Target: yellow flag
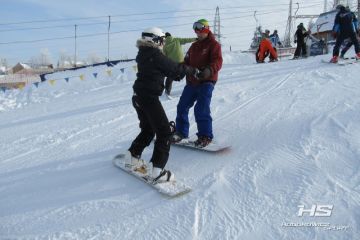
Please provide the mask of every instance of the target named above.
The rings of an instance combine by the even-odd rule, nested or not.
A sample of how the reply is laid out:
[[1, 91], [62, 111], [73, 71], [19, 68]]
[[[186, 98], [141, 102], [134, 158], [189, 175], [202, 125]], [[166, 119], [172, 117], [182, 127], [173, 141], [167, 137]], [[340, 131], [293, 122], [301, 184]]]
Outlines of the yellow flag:
[[25, 87], [25, 83], [20, 83], [16, 86], [21, 90]]
[[84, 80], [85, 78], [86, 77], [82, 74], [79, 76], [80, 80]]
[[56, 80], [49, 80], [49, 84], [53, 86], [54, 85], [55, 85]]
[[106, 70], [106, 71], [109, 77], [110, 76], [112, 75], [112, 70], [110, 69], [108, 70]]
[[133, 68], [133, 69], [136, 73], [138, 70], [137, 65], [134, 65]]

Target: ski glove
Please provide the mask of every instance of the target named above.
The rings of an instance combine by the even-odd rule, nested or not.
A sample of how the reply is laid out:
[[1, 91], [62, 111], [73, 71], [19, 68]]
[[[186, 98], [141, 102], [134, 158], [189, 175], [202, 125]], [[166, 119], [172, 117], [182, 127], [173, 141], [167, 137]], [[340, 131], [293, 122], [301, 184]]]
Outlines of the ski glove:
[[196, 73], [196, 78], [198, 78], [200, 80], [206, 79], [210, 77], [211, 75], [211, 69], [207, 67], [208, 68], [206, 68], [198, 73], [197, 75]]
[[185, 65], [185, 69], [186, 75], [195, 76], [199, 73], [199, 70], [196, 68], [189, 66]]

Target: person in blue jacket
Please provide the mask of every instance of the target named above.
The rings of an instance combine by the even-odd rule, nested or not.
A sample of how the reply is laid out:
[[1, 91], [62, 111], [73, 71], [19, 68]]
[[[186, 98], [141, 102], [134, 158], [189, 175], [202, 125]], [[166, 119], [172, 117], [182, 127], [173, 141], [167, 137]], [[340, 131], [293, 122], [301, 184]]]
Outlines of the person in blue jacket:
[[356, 55], [355, 57], [356, 59], [360, 59], [360, 51], [359, 44], [358, 40], [356, 36], [356, 32], [358, 28], [358, 22], [354, 14], [343, 6], [344, 5], [338, 5], [337, 8], [339, 11], [336, 16], [333, 28], [333, 36], [336, 37], [336, 43], [333, 50], [333, 56], [330, 62], [335, 63], [339, 62], [338, 61], [339, 51], [341, 45], [345, 39], [350, 38], [352, 43], [354, 44], [355, 51]]

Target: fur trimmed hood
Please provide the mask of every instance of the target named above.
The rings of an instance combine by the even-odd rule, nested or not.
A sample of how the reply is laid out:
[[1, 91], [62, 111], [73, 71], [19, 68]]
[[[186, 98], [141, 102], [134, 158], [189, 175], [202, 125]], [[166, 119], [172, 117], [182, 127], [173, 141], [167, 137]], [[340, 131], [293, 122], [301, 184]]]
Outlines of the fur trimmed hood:
[[156, 44], [153, 42], [147, 41], [143, 39], [138, 39], [136, 43], [136, 47], [138, 48], [143, 47], [147, 47], [156, 48], [162, 50], [162, 46], [160, 46]]

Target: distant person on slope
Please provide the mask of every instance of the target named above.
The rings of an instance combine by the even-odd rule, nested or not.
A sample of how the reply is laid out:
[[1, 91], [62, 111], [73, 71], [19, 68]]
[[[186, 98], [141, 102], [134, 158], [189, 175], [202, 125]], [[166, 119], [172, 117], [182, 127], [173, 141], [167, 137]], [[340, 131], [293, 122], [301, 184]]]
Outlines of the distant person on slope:
[[[170, 33], [166, 31], [165, 36], [165, 44], [163, 48], [163, 51], [165, 55], [166, 56], [175, 62], [180, 63], [184, 61], [183, 49], [182, 51], [181, 45], [182, 45], [196, 41], [196, 38], [178, 38], [172, 37]], [[170, 95], [172, 87], [173, 80], [171, 77], [167, 77], [165, 83], [165, 94]]]
[[303, 23], [300, 23], [297, 27], [297, 31], [295, 32], [294, 39], [294, 43], [297, 43], [297, 46], [294, 55], [293, 59], [297, 59], [301, 56], [300, 55], [304, 58], [307, 57], [307, 52], [305, 39], [310, 33], [310, 31], [306, 31], [305, 26], [304, 28]]
[[270, 62], [278, 61], [278, 57], [277, 53], [274, 48], [273, 49], [272, 43], [269, 38], [270, 31], [266, 29], [264, 34], [263, 32], [263, 36], [260, 42], [258, 49], [256, 53], [256, 59], [257, 63], [264, 63], [265, 58], [270, 54], [269, 58], [270, 60]]
[[[340, 58], [345, 58], [345, 56], [346, 52], [350, 49], [353, 44], [353, 43], [351, 39], [352, 38], [348, 38], [344, 40], [344, 45], [345, 45], [342, 49], [340, 53]], [[346, 10], [351, 12], [353, 16], [354, 21], [354, 25], [357, 35], [358, 43], [359, 41], [359, 36], [358, 21], [353, 11], [352, 13], [350, 9], [347, 5]], [[357, 25], [357, 29], [356, 27]]]
[[335, 63], [339, 62], [338, 61], [339, 51], [341, 45], [346, 38], [350, 38], [352, 43], [354, 44], [355, 53], [356, 53], [355, 57], [356, 59], [360, 59], [360, 51], [359, 44], [358, 40], [356, 36], [356, 31], [358, 28], [358, 22], [355, 16], [352, 12], [348, 10], [342, 5], [338, 5], [337, 8], [339, 11], [336, 16], [335, 19], [333, 29], [333, 34], [335, 38], [336, 36], [336, 43], [333, 49], [333, 56], [330, 62]]
[[282, 44], [279, 37], [278, 32], [277, 30], [274, 30], [273, 34], [272, 34], [269, 36], [270, 40], [272, 43], [272, 45], [275, 51], [277, 51], [277, 47], [282, 47]]
[[197, 134], [198, 138], [195, 142], [195, 146], [200, 147], [204, 147], [211, 143], [213, 138], [212, 121], [210, 106], [213, 91], [218, 77], [218, 73], [221, 69], [223, 60], [222, 58], [221, 45], [216, 41], [214, 36], [210, 30], [208, 21], [205, 19], [200, 19], [193, 24], [193, 28], [198, 38], [198, 40], [192, 44], [185, 57], [185, 64], [199, 69], [201, 72], [196, 75], [196, 77], [189, 75], [186, 76], [187, 83], [184, 88], [177, 107], [176, 130], [171, 141], [175, 142], [179, 142], [184, 138], [188, 138], [190, 125], [188, 116], [190, 108], [194, 106], [194, 113], [198, 131]]
[[132, 98], [132, 102], [140, 121], [140, 132], [131, 145], [126, 156], [127, 167], [129, 167], [135, 171], [139, 169], [146, 169], [143, 162], [140, 158], [144, 148], [148, 146], [156, 135], [153, 153], [151, 160], [153, 167], [151, 176], [154, 181], [170, 181], [174, 179], [174, 175], [164, 168], [169, 158], [171, 130], [169, 122], [165, 112], [159, 99], [164, 89], [164, 79], [166, 76], [171, 77], [176, 80], [181, 80], [186, 74], [193, 75], [197, 72], [195, 68], [174, 62], [168, 58], [162, 53], [162, 49], [165, 35], [161, 29], [155, 27], [143, 30], [141, 39], [137, 40], [137, 46], [139, 49], [136, 59], [138, 69], [137, 78], [133, 86], [134, 94]]

